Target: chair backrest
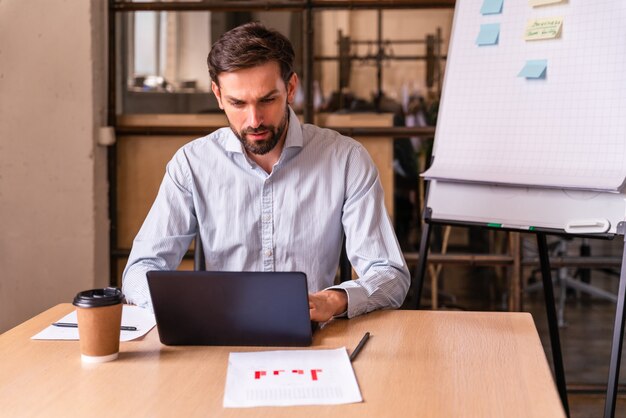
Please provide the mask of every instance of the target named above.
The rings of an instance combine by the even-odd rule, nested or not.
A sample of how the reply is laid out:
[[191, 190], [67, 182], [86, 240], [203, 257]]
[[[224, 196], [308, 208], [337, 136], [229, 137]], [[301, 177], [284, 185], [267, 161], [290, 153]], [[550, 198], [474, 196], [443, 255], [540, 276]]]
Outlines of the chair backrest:
[[339, 273], [340, 281], [343, 282], [347, 281], [352, 280], [352, 266], [349, 259], [348, 259], [345, 242], [345, 235], [342, 242], [341, 253], [339, 263]]
[[206, 266], [205, 257], [201, 240], [199, 231], [197, 232], [195, 237], [194, 248], [194, 271], [206, 271]]

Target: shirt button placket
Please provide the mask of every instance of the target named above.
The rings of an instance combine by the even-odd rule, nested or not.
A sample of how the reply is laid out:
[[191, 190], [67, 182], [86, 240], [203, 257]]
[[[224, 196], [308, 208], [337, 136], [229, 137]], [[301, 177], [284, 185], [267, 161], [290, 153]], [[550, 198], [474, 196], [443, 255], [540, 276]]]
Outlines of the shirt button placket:
[[263, 188], [262, 199], [261, 218], [262, 248], [263, 270], [266, 271], [274, 271], [273, 233], [273, 206], [272, 183], [268, 178], [264, 183]]

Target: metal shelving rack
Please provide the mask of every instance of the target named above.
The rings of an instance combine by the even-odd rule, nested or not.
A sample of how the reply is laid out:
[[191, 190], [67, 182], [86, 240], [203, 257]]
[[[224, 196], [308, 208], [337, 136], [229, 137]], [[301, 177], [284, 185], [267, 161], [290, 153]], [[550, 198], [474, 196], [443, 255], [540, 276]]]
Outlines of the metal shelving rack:
[[[147, 127], [133, 128], [118, 126], [116, 116], [117, 84], [118, 62], [116, 58], [116, 46], [119, 34], [116, 25], [116, 15], [125, 13], [144, 11], [213, 11], [226, 12], [249, 11], [286, 11], [301, 12], [303, 19], [303, 81], [304, 97], [303, 118], [306, 123], [313, 122], [314, 113], [313, 104], [314, 33], [314, 11], [332, 10], [450, 9], [454, 8], [455, 0], [389, 0], [385, 1], [353, 0], [294, 0], [260, 1], [241, 0], [225, 1], [197, 1], [163, 2], [159, 1], [137, 2], [117, 0], [109, 0], [108, 32], [109, 36], [108, 57], [108, 125], [115, 127], [116, 135], [133, 134], [178, 135], [206, 135], [206, 131], [195, 128], [175, 127]], [[128, 256], [128, 249], [117, 248], [117, 180], [116, 176], [117, 150], [114, 144], [108, 151], [109, 208], [110, 226], [110, 281], [114, 286], [117, 282], [119, 274], [117, 262], [119, 258]], [[434, 127], [411, 128], [402, 127], [378, 128], [334, 128], [341, 133], [350, 136], [421, 136], [427, 138], [434, 138]]]

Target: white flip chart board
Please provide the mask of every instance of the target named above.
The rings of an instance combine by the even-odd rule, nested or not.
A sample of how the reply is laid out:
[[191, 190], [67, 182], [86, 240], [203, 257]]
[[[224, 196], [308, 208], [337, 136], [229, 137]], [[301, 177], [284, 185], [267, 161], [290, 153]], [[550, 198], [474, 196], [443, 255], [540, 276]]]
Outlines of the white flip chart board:
[[[562, 0], [535, 7], [536, 0], [457, 0], [434, 149], [434, 164], [423, 176], [432, 180], [428, 198], [433, 218], [449, 220], [505, 224], [556, 229], [574, 233], [616, 233], [618, 223], [626, 219], [624, 188], [626, 171], [626, 0]], [[559, 23], [558, 29], [539, 40], [528, 29], [546, 22]], [[487, 3], [496, 4], [502, 2], [498, 13], [486, 14], [480, 13]]]

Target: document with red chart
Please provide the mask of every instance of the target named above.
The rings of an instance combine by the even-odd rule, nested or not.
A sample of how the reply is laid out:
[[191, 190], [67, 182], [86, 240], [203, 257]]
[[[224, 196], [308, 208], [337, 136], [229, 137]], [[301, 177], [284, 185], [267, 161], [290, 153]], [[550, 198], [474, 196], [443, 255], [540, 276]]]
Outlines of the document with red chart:
[[346, 349], [340, 348], [332, 350], [301, 350], [230, 353], [227, 374], [223, 405], [230, 408], [264, 406], [322, 405], [331, 404], [341, 404], [362, 402], [360, 391]]

